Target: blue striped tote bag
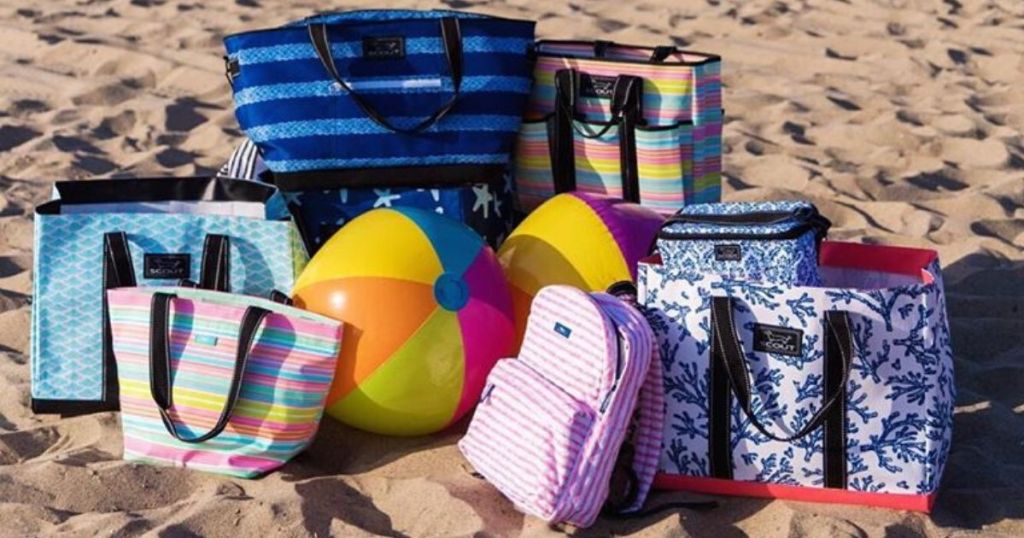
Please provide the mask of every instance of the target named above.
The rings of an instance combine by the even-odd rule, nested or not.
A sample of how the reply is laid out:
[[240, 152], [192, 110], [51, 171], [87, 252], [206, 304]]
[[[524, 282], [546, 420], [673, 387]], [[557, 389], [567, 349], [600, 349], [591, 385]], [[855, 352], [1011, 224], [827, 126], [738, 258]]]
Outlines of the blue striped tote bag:
[[259, 147], [276, 183], [285, 191], [371, 187], [419, 187], [484, 183], [498, 185], [507, 166], [531, 88], [531, 62], [529, 51], [534, 39], [534, 22], [451, 11], [371, 10], [316, 15], [281, 27], [237, 34], [225, 37], [227, 73], [233, 89], [236, 116], [244, 132]]

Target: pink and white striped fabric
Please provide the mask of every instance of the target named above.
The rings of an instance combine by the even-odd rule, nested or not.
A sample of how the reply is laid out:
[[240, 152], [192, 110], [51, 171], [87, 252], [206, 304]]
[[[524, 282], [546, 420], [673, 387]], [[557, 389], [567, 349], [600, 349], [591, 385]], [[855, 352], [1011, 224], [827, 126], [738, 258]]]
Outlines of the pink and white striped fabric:
[[624, 443], [632, 443], [632, 460], [621, 463], [632, 468], [637, 494], [617, 508], [626, 512], [640, 509], [650, 488], [660, 455], [664, 406], [660, 368], [650, 328], [636, 309], [611, 295], [600, 293], [590, 294], [568, 286], [550, 286], [541, 290], [534, 299], [520, 357], [501, 360], [491, 373], [473, 419], [459, 447], [474, 468], [523, 511], [550, 522], [589, 527], [599, 515], [609, 495], [609, 483]]

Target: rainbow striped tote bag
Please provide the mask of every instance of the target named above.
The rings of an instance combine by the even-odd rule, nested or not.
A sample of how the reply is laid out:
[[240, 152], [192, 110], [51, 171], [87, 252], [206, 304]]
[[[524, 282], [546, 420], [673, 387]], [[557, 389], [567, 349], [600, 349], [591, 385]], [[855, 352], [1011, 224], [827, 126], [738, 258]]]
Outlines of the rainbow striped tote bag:
[[723, 120], [719, 56], [678, 50], [674, 47], [647, 48], [600, 41], [539, 41], [536, 45], [535, 83], [518, 139], [515, 163], [516, 185], [523, 208], [529, 211], [556, 193], [578, 190], [613, 195], [671, 215], [684, 205], [719, 201], [721, 193], [721, 137]]
[[323, 412], [325, 399], [333, 378], [341, 336], [342, 323], [286, 305], [254, 297], [187, 288], [121, 288], [108, 291], [109, 310], [120, 389], [125, 459], [190, 468], [247, 478], [258, 476], [278, 468], [301, 451], [313, 440]]

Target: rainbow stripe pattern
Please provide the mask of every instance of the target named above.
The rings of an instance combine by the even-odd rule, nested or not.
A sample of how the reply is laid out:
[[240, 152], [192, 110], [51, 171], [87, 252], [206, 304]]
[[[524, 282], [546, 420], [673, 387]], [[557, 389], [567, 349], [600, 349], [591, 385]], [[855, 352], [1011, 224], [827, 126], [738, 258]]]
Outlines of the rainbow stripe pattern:
[[[721, 141], [723, 117], [721, 93], [721, 62], [719, 56], [677, 50], [658, 63], [648, 61], [655, 49], [621, 45], [608, 45], [601, 58], [595, 58], [595, 44], [590, 42], [542, 41], [537, 43], [537, 60], [534, 71], [535, 83], [518, 139], [515, 167], [517, 188], [523, 208], [532, 209], [554, 194], [548, 134], [548, 125], [555, 108], [555, 72], [570, 68], [592, 77], [638, 76], [644, 79], [643, 110], [646, 125], [635, 129], [641, 204], [666, 214], [672, 214], [682, 206], [719, 201], [721, 194]], [[611, 119], [610, 99], [579, 94], [574, 138], [577, 189], [587, 192], [622, 196], [618, 128], [609, 129], [604, 135], [592, 137], [581, 134], [600, 130], [600, 123]]]
[[[326, 396], [333, 379], [341, 337], [341, 322], [263, 299], [187, 288], [120, 288], [107, 292], [119, 384], [124, 436], [124, 459], [189, 468], [246, 478], [257, 477], [281, 466], [307, 446], [315, 436], [323, 411]], [[169, 414], [180, 432], [186, 437], [198, 437], [213, 427], [225, 404], [233, 372], [241, 320], [248, 305], [270, 310], [257, 333], [243, 377], [240, 396], [223, 433], [207, 441], [193, 444], [176, 440], [165, 428], [150, 389], [150, 356], [151, 304], [153, 292], [173, 293], [179, 297], [171, 302], [170, 343], [172, 402]]]

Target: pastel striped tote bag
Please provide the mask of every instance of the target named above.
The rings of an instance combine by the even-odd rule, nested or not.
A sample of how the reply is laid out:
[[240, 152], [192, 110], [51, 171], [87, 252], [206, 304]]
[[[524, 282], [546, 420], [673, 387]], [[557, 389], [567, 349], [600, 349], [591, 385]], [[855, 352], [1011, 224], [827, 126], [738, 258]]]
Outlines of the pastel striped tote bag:
[[120, 288], [107, 292], [120, 391], [125, 459], [177, 466], [247, 478], [258, 476], [280, 467], [307, 446], [315, 436], [335, 369], [341, 336], [342, 323], [269, 300], [189, 288]]
[[524, 121], [520, 129], [515, 162], [515, 178], [521, 203], [528, 211], [556, 193], [578, 190], [613, 195], [671, 215], [684, 205], [719, 201], [721, 192], [721, 137], [723, 120], [720, 77], [721, 59], [716, 55], [678, 50], [674, 47], [642, 47], [599, 41], [539, 41], [536, 45], [535, 82]]
[[568, 286], [549, 286], [541, 290], [533, 301], [524, 342], [518, 358], [502, 359], [491, 372], [472, 421], [458, 447], [476, 470], [514, 503], [517, 509], [552, 523], [567, 523], [582, 527], [592, 525], [602, 510], [618, 513], [631, 513], [641, 509], [650, 490], [660, 451], [664, 407], [660, 365], [649, 326], [637, 310], [620, 299], [604, 293], [590, 294]]

